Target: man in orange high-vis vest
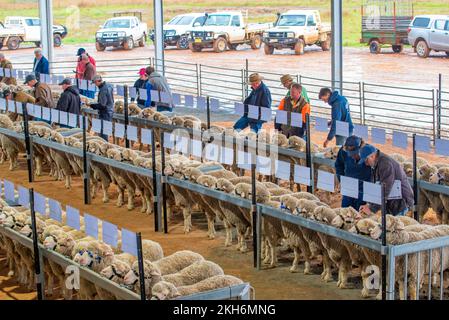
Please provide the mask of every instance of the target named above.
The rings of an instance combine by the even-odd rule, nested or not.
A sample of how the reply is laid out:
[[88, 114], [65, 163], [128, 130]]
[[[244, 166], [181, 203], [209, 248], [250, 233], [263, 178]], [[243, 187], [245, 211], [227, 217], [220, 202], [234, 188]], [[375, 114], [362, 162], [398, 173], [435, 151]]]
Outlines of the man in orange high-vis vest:
[[310, 116], [310, 105], [301, 93], [302, 91], [302, 86], [297, 83], [292, 83], [290, 90], [290, 97], [286, 97], [282, 99], [278, 108], [278, 109], [293, 113], [301, 113], [302, 117], [302, 124], [298, 123], [291, 123], [291, 125], [279, 124], [275, 122], [275, 128], [288, 137], [293, 136], [297, 136], [303, 138], [305, 134], [306, 130], [306, 115], [309, 114]]

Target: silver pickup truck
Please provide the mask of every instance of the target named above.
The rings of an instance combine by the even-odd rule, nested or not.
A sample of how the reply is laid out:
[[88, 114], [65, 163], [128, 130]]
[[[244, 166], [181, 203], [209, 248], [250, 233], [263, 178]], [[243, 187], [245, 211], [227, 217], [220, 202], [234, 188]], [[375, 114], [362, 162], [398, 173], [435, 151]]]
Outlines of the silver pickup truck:
[[408, 32], [408, 41], [413, 47], [418, 56], [424, 58], [428, 57], [431, 50], [438, 52], [443, 51], [449, 56], [449, 15], [419, 15], [414, 18], [409, 27]]

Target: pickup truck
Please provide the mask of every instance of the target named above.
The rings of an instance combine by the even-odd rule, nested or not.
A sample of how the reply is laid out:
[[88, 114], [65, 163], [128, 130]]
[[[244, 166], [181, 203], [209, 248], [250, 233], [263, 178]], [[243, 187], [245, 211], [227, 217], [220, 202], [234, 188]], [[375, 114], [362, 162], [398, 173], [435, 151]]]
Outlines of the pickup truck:
[[5, 26], [0, 21], [0, 49], [1, 49], [5, 46], [7, 46], [10, 50], [15, 48], [17, 46], [16, 42], [20, 41], [17, 39], [23, 38], [25, 35], [23, 29], [17, 28], [5, 28]]
[[147, 24], [141, 22], [141, 18], [131, 15], [121, 15], [121, 13], [116, 13], [113, 18], [107, 20], [96, 33], [96, 51], [103, 51], [108, 47], [122, 47], [127, 50], [132, 50], [137, 43], [140, 47], [144, 47], [147, 39]]
[[252, 49], [256, 50], [260, 48], [262, 43], [262, 35], [264, 31], [270, 28], [273, 24], [246, 24], [241, 12], [229, 12], [225, 11], [206, 14], [206, 20], [202, 26], [194, 27], [188, 32], [189, 42], [189, 48], [194, 52], [200, 52], [204, 48], [211, 48], [218, 53], [223, 52], [228, 48], [231, 50], [236, 50], [238, 45], [245, 44], [250, 44]]
[[[9, 29], [13, 30], [15, 34], [11, 34], [7, 41], [4, 37], [9, 50], [15, 50], [19, 48], [21, 42], [34, 42], [37, 47], [39, 47], [41, 43], [41, 24], [39, 18], [31, 17], [9, 16], [5, 18], [5, 29]], [[60, 47], [62, 43], [62, 39], [66, 37], [68, 33], [66, 27], [62, 25], [53, 25], [53, 38], [55, 47]], [[20, 33], [16, 32], [20, 29]]]
[[449, 55], [449, 15], [421, 15], [415, 17], [408, 29], [408, 40], [419, 57], [426, 58], [429, 56], [431, 50], [438, 52], [445, 52], [448, 57]]
[[294, 50], [296, 55], [302, 55], [306, 46], [310, 46], [315, 44], [321, 47], [324, 52], [330, 50], [331, 38], [331, 30], [330, 25], [322, 23], [319, 11], [315, 10], [290, 10], [282, 14], [279, 14], [274, 28], [268, 30], [263, 33], [264, 50], [265, 54], [269, 55], [273, 54], [274, 49], [280, 49], [289, 48]]
[[[190, 44], [186, 35], [188, 30], [194, 27], [202, 26], [206, 19], [205, 13], [189, 13], [187, 14], [177, 15], [166, 24], [163, 26], [164, 38], [164, 46], [175, 46], [179, 49], [188, 49]], [[150, 38], [154, 43], [154, 32], [153, 29], [150, 33]]]

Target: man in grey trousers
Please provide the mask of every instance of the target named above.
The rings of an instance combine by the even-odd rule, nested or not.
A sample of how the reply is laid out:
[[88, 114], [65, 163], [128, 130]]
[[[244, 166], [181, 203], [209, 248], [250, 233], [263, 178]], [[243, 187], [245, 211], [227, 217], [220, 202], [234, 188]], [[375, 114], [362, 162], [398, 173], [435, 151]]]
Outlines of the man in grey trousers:
[[[100, 119], [108, 121], [112, 121], [113, 111], [114, 105], [113, 88], [111, 84], [105, 82], [100, 75], [96, 75], [92, 80], [99, 89], [98, 96], [98, 103], [94, 104], [91, 104], [91, 107], [96, 110], [98, 110], [99, 118]], [[103, 133], [103, 128], [102, 126], [100, 136], [108, 142], [108, 136]]]

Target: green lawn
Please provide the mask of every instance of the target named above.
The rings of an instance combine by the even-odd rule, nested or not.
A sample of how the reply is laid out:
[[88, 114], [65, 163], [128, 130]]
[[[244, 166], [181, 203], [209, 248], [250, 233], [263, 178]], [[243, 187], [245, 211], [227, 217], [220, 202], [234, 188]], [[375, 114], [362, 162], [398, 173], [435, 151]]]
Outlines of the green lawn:
[[[296, 1], [276, 0], [171, 0], [165, 0], [164, 5], [164, 14], [167, 21], [177, 14], [195, 11], [199, 12], [226, 9], [230, 10], [234, 9], [248, 11], [249, 22], [273, 22], [276, 17], [276, 12], [281, 12], [291, 9], [320, 9], [323, 21], [330, 22], [330, 0], [315, 0], [301, 1], [300, 6], [294, 5]], [[144, 20], [151, 29], [153, 23], [153, 13], [151, 1], [147, 0], [107, 0], [100, 3], [89, 0], [74, 0], [69, 3], [79, 9], [80, 22], [79, 27], [71, 26], [67, 19], [74, 10], [67, 6], [67, 2], [60, 0], [53, 1], [55, 7], [53, 10], [55, 22], [69, 26], [69, 34], [64, 43], [71, 43], [94, 42], [95, 32], [102, 23], [116, 11], [133, 10], [141, 10], [144, 14]], [[344, 46], [360, 46], [359, 42], [361, 26], [360, 0], [344, 0], [344, 29]], [[3, 21], [6, 15], [38, 16], [37, 0], [0, 0], [2, 7], [0, 14], [0, 21]], [[415, 14], [449, 14], [448, 0], [433, 0], [429, 1], [417, 0], [414, 3]]]

